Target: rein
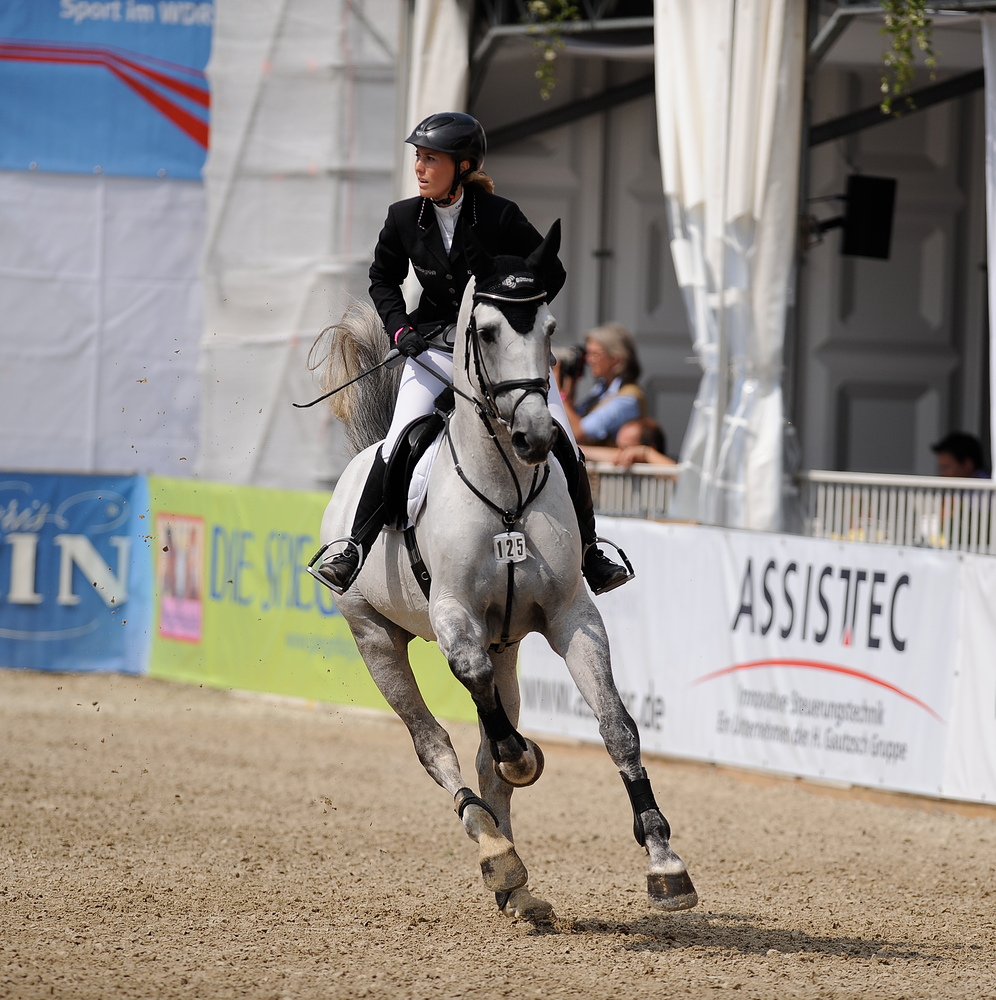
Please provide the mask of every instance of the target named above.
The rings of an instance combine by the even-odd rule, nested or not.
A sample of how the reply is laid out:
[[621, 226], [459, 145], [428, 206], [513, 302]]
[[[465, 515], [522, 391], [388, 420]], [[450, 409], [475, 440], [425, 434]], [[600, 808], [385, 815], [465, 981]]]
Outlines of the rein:
[[[517, 499], [515, 507], [503, 508], [475, 486], [467, 476], [460, 464], [451, 432], [452, 413], [447, 415], [444, 431], [455, 470], [459, 478], [480, 501], [500, 516], [506, 531], [510, 530], [546, 486], [550, 475], [549, 462], [543, 463], [543, 475], [540, 479], [539, 466], [534, 466], [532, 481], [525, 495], [511, 461], [496, 432], [491, 419], [497, 420], [510, 429], [518, 407], [529, 394], [538, 392], [547, 402], [550, 379], [541, 377], [492, 381], [483, 358], [475, 317], [472, 311], [466, 331], [465, 371], [470, 381], [470, 357], [474, 357], [474, 374], [482, 399], [465, 393], [451, 382], [446, 383], [456, 394], [473, 405], [484, 426], [488, 436], [494, 444], [515, 486]], [[509, 634], [514, 593], [514, 563], [509, 560], [503, 628], [500, 641], [489, 648], [493, 651], [502, 652], [509, 647]], [[518, 389], [525, 390], [515, 403], [508, 421], [500, 416], [497, 405], [498, 395]], [[518, 304], [546, 299], [545, 293], [522, 299], [475, 292], [474, 300], [488, 300]], [[416, 359], [410, 359], [438, 379], [440, 374]]]

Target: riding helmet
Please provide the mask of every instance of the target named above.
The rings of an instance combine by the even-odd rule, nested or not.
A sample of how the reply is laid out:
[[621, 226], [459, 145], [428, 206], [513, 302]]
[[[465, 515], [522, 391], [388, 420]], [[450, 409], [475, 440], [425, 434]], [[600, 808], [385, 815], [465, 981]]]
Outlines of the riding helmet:
[[431, 115], [418, 124], [404, 142], [449, 154], [458, 162], [465, 160], [470, 161], [472, 171], [480, 168], [486, 153], [486, 137], [483, 127], [473, 116], [459, 112], [446, 112]]

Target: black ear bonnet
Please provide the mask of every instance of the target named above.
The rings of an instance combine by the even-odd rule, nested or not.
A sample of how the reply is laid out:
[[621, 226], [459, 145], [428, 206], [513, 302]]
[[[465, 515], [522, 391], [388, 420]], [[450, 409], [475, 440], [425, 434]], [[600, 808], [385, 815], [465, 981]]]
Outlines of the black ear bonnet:
[[487, 301], [500, 309], [516, 332], [524, 334], [534, 327], [539, 304], [546, 299], [546, 293], [541, 282], [523, 258], [513, 256], [501, 255], [494, 258], [495, 271], [486, 277], [478, 278], [475, 289], [475, 298]]

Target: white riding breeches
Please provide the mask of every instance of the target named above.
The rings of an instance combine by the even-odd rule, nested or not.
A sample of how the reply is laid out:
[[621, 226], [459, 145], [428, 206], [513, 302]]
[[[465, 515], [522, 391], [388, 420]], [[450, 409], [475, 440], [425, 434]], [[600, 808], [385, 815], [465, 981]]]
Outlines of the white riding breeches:
[[[452, 380], [453, 368], [453, 355], [433, 347], [420, 354], [418, 360], [438, 373], [445, 382], [426, 371], [410, 359], [406, 359], [403, 370], [391, 425], [381, 448], [381, 455], [385, 462], [390, 458], [403, 431], [414, 420], [433, 411], [435, 399]], [[549, 376], [550, 387], [548, 396], [551, 415], [571, 443], [576, 454], [578, 448], [551, 369]]]

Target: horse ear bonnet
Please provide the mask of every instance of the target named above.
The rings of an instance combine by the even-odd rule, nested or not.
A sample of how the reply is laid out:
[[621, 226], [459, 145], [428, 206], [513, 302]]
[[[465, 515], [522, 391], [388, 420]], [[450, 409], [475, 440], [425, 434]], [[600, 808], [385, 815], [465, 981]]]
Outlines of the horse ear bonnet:
[[517, 333], [526, 333], [534, 327], [538, 306], [545, 297], [545, 290], [540, 279], [521, 257], [500, 255], [494, 258], [495, 270], [490, 276], [479, 278], [475, 288], [475, 295], [488, 299], [503, 313]]

